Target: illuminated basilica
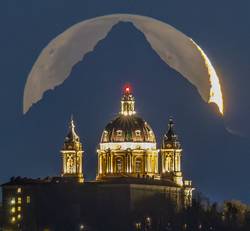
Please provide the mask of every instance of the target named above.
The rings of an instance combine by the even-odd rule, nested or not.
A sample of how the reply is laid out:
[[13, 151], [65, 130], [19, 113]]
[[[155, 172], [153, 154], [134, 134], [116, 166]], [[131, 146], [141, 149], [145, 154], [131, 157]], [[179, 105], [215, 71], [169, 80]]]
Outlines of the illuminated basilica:
[[[181, 166], [182, 148], [177, 136], [174, 131], [174, 123], [172, 119], [169, 120], [168, 129], [163, 138], [162, 144], [160, 149], [158, 149], [154, 132], [147, 122], [137, 115], [135, 108], [135, 99], [131, 92], [130, 87], [125, 87], [124, 93], [122, 97], [120, 111], [117, 117], [107, 124], [101, 136], [101, 140], [97, 150], [98, 158], [97, 181], [110, 181], [124, 178], [128, 179], [137, 178], [171, 181], [177, 185], [186, 188], [187, 197], [190, 200], [192, 193], [191, 181], [183, 181]], [[76, 133], [73, 119], [72, 117], [69, 128], [69, 132], [65, 139], [64, 145], [61, 151], [63, 159], [63, 166], [62, 177], [68, 177], [78, 179], [79, 183], [84, 181], [82, 169], [82, 159], [83, 152], [79, 137]]]
[[[155, 136], [152, 129], [148, 123], [136, 114], [135, 105], [135, 100], [128, 86], [126, 88], [121, 100], [121, 107], [119, 115], [106, 126], [101, 137], [101, 141], [98, 150], [98, 173], [97, 178], [98, 180], [116, 177], [150, 177], [155, 179], [159, 179], [167, 177], [179, 185], [183, 185], [181, 169], [181, 149], [180, 144], [173, 130], [173, 121], [169, 120], [169, 129], [163, 140], [162, 149], [158, 150]], [[158, 167], [160, 163], [161, 168]]]
[[[79, 230], [84, 222], [89, 224], [96, 225], [96, 217], [103, 222], [110, 222], [122, 227], [118, 230], [126, 230], [130, 229], [124, 224], [130, 224], [131, 215], [137, 211], [152, 212], [153, 205], [157, 211], [161, 205], [166, 210], [171, 203], [178, 210], [190, 206], [192, 201], [192, 193], [193, 189], [191, 181], [183, 180], [183, 175], [181, 167], [182, 150], [180, 142], [174, 131], [174, 124], [173, 119], [169, 119], [168, 128], [162, 140], [161, 147], [157, 145], [155, 134], [149, 124], [136, 114], [135, 100], [131, 92], [130, 87], [126, 87], [121, 99], [120, 113], [104, 128], [97, 150], [98, 159], [96, 180], [85, 181], [83, 164], [84, 160], [84, 149], [76, 130], [74, 121], [72, 117], [61, 151], [62, 169], [60, 176], [34, 179], [29, 178], [13, 177], [6, 183], [2, 185], [3, 201], [3, 225], [6, 230], [48, 231], [66, 231]], [[156, 207], [156, 201], [161, 202]], [[116, 220], [112, 219], [116, 215]]]

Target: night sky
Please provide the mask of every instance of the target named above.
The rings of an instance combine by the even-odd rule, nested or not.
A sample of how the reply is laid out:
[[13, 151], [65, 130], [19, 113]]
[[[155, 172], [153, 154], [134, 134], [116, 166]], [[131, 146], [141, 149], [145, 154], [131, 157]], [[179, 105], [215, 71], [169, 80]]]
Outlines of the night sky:
[[[159, 148], [166, 130], [169, 116], [173, 116], [176, 123], [176, 130], [182, 142], [183, 150], [183, 166], [185, 176], [193, 181], [195, 187], [213, 200], [237, 199], [250, 203], [249, 165], [250, 161], [250, 129], [249, 120], [250, 116], [249, 89], [250, 81], [249, 76], [250, 66], [249, 62], [250, 46], [250, 2], [229, 0], [211, 1], [170, 1], [166, 0], [160, 1], [99, 1], [95, 0], [87, 1], [46, 0], [40, 1], [2, 0], [0, 4], [0, 73], [1, 79], [0, 90], [1, 110], [0, 119], [1, 123], [0, 182], [5, 182], [12, 176], [42, 177], [59, 175], [61, 170], [60, 149], [67, 131], [68, 122], [72, 112], [75, 117], [77, 128], [84, 146], [84, 174], [87, 179], [94, 179], [96, 172], [96, 148], [105, 125], [119, 112], [121, 92], [124, 84], [128, 82], [132, 84], [136, 101], [136, 110], [152, 127], [156, 135]], [[114, 27], [106, 39], [102, 40], [93, 51], [77, 64], [64, 84], [46, 93], [44, 99], [35, 105], [26, 115], [22, 114], [23, 91], [28, 74], [41, 51], [53, 38], [74, 24], [85, 19], [112, 13], [128, 13], [149, 16], [167, 22], [189, 36], [201, 46], [210, 59], [220, 78], [225, 102], [225, 115], [221, 118], [215, 105], [209, 105], [202, 100], [195, 87], [174, 70], [167, 66], [151, 48], [144, 36], [129, 23], [120, 23]]]

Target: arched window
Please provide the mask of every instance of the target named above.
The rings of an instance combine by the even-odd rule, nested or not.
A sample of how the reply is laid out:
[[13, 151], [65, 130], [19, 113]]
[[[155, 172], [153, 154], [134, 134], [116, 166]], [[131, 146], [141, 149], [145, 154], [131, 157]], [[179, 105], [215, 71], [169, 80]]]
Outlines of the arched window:
[[75, 173], [75, 166], [74, 159], [72, 155], [68, 155], [67, 158], [66, 166], [66, 170], [68, 174], [72, 174]]
[[140, 137], [141, 135], [141, 131], [140, 130], [136, 130], [135, 133], [137, 137]]
[[121, 173], [122, 171], [123, 165], [122, 158], [116, 158], [116, 171], [117, 173]]
[[105, 142], [109, 141], [108, 140], [108, 132], [105, 130], [103, 133], [102, 141], [103, 140]]
[[168, 156], [167, 155], [165, 165], [167, 173], [168, 172], [172, 171], [172, 160], [170, 156]]
[[142, 171], [142, 159], [141, 158], [137, 158], [136, 161], [135, 165], [135, 169], [136, 173], [141, 173]]
[[118, 136], [122, 136], [122, 130], [118, 130], [116, 131], [117, 135]]

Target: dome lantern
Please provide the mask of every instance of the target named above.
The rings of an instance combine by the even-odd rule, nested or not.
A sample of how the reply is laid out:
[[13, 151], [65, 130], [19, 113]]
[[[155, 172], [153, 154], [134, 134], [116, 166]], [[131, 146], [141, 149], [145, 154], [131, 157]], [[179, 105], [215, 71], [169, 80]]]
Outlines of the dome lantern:
[[124, 93], [121, 100], [121, 110], [120, 114], [124, 115], [125, 116], [130, 116], [136, 114], [135, 107], [135, 100], [131, 92], [131, 87], [129, 86], [125, 86], [124, 91]]
[[[136, 114], [135, 107], [135, 100], [131, 92], [131, 86], [126, 85], [124, 88], [123, 95], [121, 101], [121, 110], [118, 116], [115, 117], [112, 121], [108, 123], [103, 132], [101, 138], [100, 146], [108, 147], [105, 143], [123, 142], [150, 143], [150, 146], [156, 146], [156, 141], [154, 133], [152, 129], [148, 123], [143, 119]], [[106, 145], [101, 145], [104, 143]], [[142, 145], [144, 144], [139, 144]]]

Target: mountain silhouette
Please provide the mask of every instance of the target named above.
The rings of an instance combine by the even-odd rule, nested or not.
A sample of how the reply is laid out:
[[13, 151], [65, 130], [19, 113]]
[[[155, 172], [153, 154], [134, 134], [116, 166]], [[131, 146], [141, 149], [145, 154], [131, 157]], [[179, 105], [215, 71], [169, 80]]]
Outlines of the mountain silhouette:
[[[21, 120], [15, 136], [8, 144], [15, 143], [18, 147], [18, 151], [11, 154], [9, 161], [16, 160], [6, 174], [39, 177], [37, 176], [59, 175], [61, 170], [61, 160], [60, 149], [63, 143], [71, 113], [73, 113], [76, 121], [76, 127], [84, 147], [84, 174], [87, 179], [93, 179], [96, 173], [97, 163], [96, 148], [100, 140], [101, 134], [105, 126], [120, 111], [120, 101], [123, 85], [128, 82], [133, 86], [133, 93], [136, 99], [136, 110], [152, 127], [157, 137], [158, 148], [160, 148], [164, 134], [167, 130], [168, 117], [173, 116], [175, 123], [175, 129], [180, 138], [183, 149], [183, 163], [184, 175], [193, 181], [195, 187], [213, 199], [218, 200], [234, 198], [247, 198], [250, 192], [247, 172], [250, 155], [244, 150], [249, 150], [250, 145], [248, 140], [229, 133], [226, 129], [223, 119], [220, 115], [216, 105], [205, 103], [198, 94], [197, 89], [175, 71], [168, 67], [152, 49], [141, 32], [137, 30], [129, 23], [118, 23], [112, 30], [106, 38], [98, 43], [94, 51], [89, 53], [84, 59], [75, 66], [67, 80], [53, 91], [48, 91], [43, 100], [36, 104]], [[29, 169], [22, 167], [24, 162], [29, 164]], [[27, 136], [22, 136], [24, 129]], [[237, 187], [238, 183], [244, 187]]]

